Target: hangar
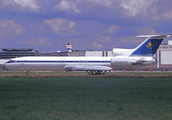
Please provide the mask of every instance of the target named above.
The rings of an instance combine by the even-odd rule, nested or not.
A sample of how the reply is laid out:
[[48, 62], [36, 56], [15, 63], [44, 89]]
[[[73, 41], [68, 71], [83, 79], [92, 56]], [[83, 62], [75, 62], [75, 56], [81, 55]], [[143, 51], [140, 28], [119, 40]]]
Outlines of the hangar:
[[168, 45], [161, 45], [157, 51], [156, 55], [157, 63], [155, 67], [158, 68], [172, 68], [172, 44], [171, 43], [172, 41], [168, 41]]

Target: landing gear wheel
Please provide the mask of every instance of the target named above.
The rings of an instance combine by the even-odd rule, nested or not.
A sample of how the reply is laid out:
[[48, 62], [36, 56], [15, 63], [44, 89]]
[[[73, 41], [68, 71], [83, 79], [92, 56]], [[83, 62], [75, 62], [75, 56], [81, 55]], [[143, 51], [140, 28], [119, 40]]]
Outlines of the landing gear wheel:
[[85, 71], [90, 75], [99, 75], [104, 74], [102, 75], [106, 74], [103, 72], [102, 74], [102, 71]]

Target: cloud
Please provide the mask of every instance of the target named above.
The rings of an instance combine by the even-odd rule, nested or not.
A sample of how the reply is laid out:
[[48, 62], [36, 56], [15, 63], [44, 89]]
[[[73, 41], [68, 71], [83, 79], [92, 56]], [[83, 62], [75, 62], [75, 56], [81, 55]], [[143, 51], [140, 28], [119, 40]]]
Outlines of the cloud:
[[0, 0], [1, 6], [2, 7], [10, 6], [13, 7], [17, 9], [25, 10], [26, 9], [30, 10], [34, 12], [39, 12], [39, 10], [40, 6], [38, 6], [36, 0], [2, 0], [1, 2]]
[[13, 0], [23, 8], [21, 9], [29, 9], [33, 11], [38, 12], [39, 7], [40, 6], [36, 5], [36, 1], [34, 0]]
[[107, 29], [106, 28], [105, 33], [110, 34], [111, 34], [118, 29], [119, 29], [119, 26], [113, 25], [112, 25]]
[[[138, 46], [141, 42], [144, 42], [142, 41], [146, 39], [144, 38], [139, 38], [135, 36], [130, 36], [126, 37], [118, 38], [118, 39], [121, 43], [122, 44], [129, 46], [133, 46], [134, 47]], [[153, 29], [154, 28], [149, 27], [141, 27], [143, 28], [139, 28], [137, 29], [138, 35], [155, 35], [159, 33], [157, 32]]]
[[128, 49], [128, 46], [136, 47], [137, 46], [142, 42], [143, 42], [144, 39], [140, 38], [138, 38], [135, 36], [127, 36], [129, 37], [118, 38], [118, 39], [121, 43], [122, 46], [119, 47], [125, 48], [123, 47], [127, 45], [126, 49], [127, 47]]
[[[85, 10], [84, 9], [86, 5], [87, 6], [86, 8], [88, 12], [91, 5], [92, 7], [92, 5], [86, 3], [92, 3], [90, 4], [98, 5], [106, 7], [112, 7], [114, 3], [113, 4], [113, 0], [63, 0], [53, 8], [55, 9], [53, 10], [60, 11], [72, 11], [76, 13], [81, 13], [81, 9]], [[81, 5], [80, 9], [78, 6], [80, 6]]]
[[99, 42], [103, 43], [106, 43], [111, 41], [112, 40], [111, 37], [107, 36], [100, 36], [93, 41], [101, 43]]
[[163, 16], [167, 21], [170, 21], [172, 18], [172, 10], [168, 11], [163, 14]]
[[45, 37], [35, 37], [37, 38], [33, 38], [29, 40], [23, 41], [17, 41], [17, 45], [18, 44], [29, 46], [51, 46], [51, 44], [47, 41]]
[[109, 44], [112, 39], [110, 37], [106, 36], [99, 36], [99, 37], [93, 40], [92, 42], [93, 48], [99, 50], [100, 48], [101, 50], [103, 46], [104, 47], [107, 42]]
[[156, 8], [154, 4], [159, 0], [123, 0], [121, 4], [122, 8], [123, 6], [124, 11], [124, 15], [128, 17], [134, 17], [138, 15], [141, 16], [139, 15], [144, 16], [148, 16], [150, 14], [154, 14], [156, 12]]
[[114, 41], [112, 37], [104, 36], [100, 36], [96, 38], [94, 38], [90, 40], [83, 38], [77, 39], [79, 38], [73, 39], [72, 39], [69, 41], [71, 45], [72, 45], [74, 50], [78, 49], [81, 50], [112, 50], [113, 47], [117, 47], [118, 43], [117, 45], [116, 41]]
[[[52, 0], [47, 2], [44, 0], [0, 0], [0, 8], [9, 6], [9, 10], [29, 10], [35, 12], [41, 12], [44, 14], [46, 14], [54, 9], [56, 11], [60, 11], [73, 12], [78, 14], [84, 13], [81, 15], [86, 15], [90, 14], [96, 16], [105, 15], [115, 17], [115, 15], [121, 16], [128, 18], [142, 17], [144, 18], [145, 17], [151, 19], [155, 21], [160, 19], [161, 17], [162, 11], [159, 10], [163, 7], [158, 3], [160, 0]], [[56, 4], [57, 2], [58, 1], [58, 4]]]
[[76, 13], [81, 13], [81, 11], [77, 6], [77, 2], [67, 0], [63, 0], [59, 3], [61, 4], [56, 5], [54, 8], [54, 10], [59, 11], [74, 11]]
[[143, 34], [150, 35], [154, 35], [158, 34], [153, 28], [149, 27], [141, 27], [143, 28], [138, 28], [138, 30], [137, 30], [140, 35], [145, 35]]
[[[96, 11], [97, 6], [102, 7], [106, 9], [108, 9], [114, 13], [119, 12], [117, 13], [121, 13], [124, 17], [128, 17], [131, 18], [139, 16], [144, 17], [148, 17], [154, 20], [158, 20], [160, 19], [158, 14], [157, 13], [157, 2], [160, 0], [63, 0], [53, 8], [57, 11], [72, 11], [76, 13], [87, 12], [92, 13]], [[101, 14], [103, 13], [100, 13], [96, 12], [96, 13]]]
[[134, 36], [135, 35], [124, 37], [118, 38], [118, 39], [121, 43], [121, 44], [125, 46], [126, 44], [128, 48], [128, 46], [131, 46], [136, 47], [137, 46], [146, 39], [144, 38], [139, 38], [135, 36], [142, 35], [155, 35], [159, 33], [157, 32], [152, 28], [150, 27], [141, 27], [143, 28], [138, 28], [137, 30], [138, 34]]
[[84, 0], [88, 2], [89, 2], [100, 5], [106, 7], [110, 7], [111, 9], [112, 5], [113, 7], [116, 2], [117, 1], [112, 0]]
[[90, 45], [92, 49], [93, 47], [94, 49], [95, 50], [109, 50], [113, 48], [113, 47], [117, 47], [119, 45], [115, 42], [117, 41], [113, 41], [115, 40], [111, 37], [107, 36], [99, 36], [99, 37], [92, 40], [91, 44], [89, 43], [88, 47], [89, 46], [88, 48], [90, 48]]
[[76, 35], [79, 34], [72, 29], [72, 27], [73, 29], [76, 24], [75, 22], [67, 20], [68, 19], [58, 18], [52, 18], [54, 19], [46, 20], [44, 22], [51, 27], [54, 32], [60, 35], [66, 35], [69, 34]]
[[16, 24], [14, 20], [10, 20], [4, 19], [0, 21], [0, 36], [1, 40], [5, 40], [7, 38], [14, 38], [24, 33], [25, 31], [26, 33], [26, 29], [22, 26], [17, 24], [17, 22]]
[[156, 7], [155, 5], [158, 0], [114, 0], [116, 1], [112, 0], [104, 0], [106, 1], [98, 0], [85, 0], [95, 4], [97, 4], [101, 6], [105, 7], [114, 11], [120, 11], [124, 16], [125, 17], [129, 17], [144, 16], [151, 17], [149, 16], [151, 13], [153, 19], [158, 19], [158, 16], [156, 14]]

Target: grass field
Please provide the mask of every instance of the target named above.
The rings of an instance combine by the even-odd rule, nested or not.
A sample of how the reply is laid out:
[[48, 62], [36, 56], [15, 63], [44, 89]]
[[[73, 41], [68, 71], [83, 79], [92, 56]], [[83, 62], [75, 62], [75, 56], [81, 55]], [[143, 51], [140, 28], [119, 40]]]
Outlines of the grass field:
[[122, 120], [126, 119], [137, 120], [168, 120], [172, 119], [172, 78], [122, 78], [104, 77], [106, 78], [98, 77], [56, 77], [40, 78], [32, 77], [34, 78], [20, 77], [0, 77], [0, 120]]
[[[165, 72], [159, 71], [137, 71], [139, 72], [135, 71], [117, 71], [113, 72], [106, 72], [107, 75], [116, 74], [157, 74], [155, 75], [162, 74], [168, 74], [172, 75], [172, 71], [166, 71], [168, 72], [163, 71]], [[56, 72], [50, 71], [51, 72], [47, 72], [41, 71], [43, 72], [38, 72], [38, 74], [35, 70], [35, 72], [28, 72], [27, 74], [30, 75], [37, 75], [48, 74], [52, 75], [56, 74], [54, 75], [59, 74], [63, 74], [67, 75], [72, 74], [83, 74], [88, 75], [88, 73], [84, 71], [79, 72], [75, 71], [76, 72], [69, 72], [71, 71], [67, 72], [63, 72], [65, 71], [59, 72], [60, 71]], [[21, 71], [16, 72], [18, 71], [12, 72], [14, 71], [9, 72], [11, 71], [8, 71], [4, 72], [0, 72], [0, 75], [16, 74], [23, 74], [25, 75], [26, 73], [24, 72], [19, 72]]]
[[135, 71], [124, 71], [126, 72], [120, 71], [112, 72], [108, 72], [104, 75], [89, 75], [89, 74], [83, 71], [81, 72], [37, 72], [39, 73], [35, 72], [28, 72], [27, 74], [24, 72], [12, 72], [9, 71], [5, 72], [0, 72], [0, 78], [5, 77], [39, 77], [37, 78], [42, 77], [42, 78], [47, 77], [94, 77], [92, 76], [96, 77], [98, 76], [98, 77], [102, 76], [100, 77], [124, 77], [141, 78], [141, 77], [144, 78], [172, 78], [172, 72], [170, 71], [166, 72], [154, 71], [149, 72], [151, 71], [142, 72], [140, 70], [139, 72]]

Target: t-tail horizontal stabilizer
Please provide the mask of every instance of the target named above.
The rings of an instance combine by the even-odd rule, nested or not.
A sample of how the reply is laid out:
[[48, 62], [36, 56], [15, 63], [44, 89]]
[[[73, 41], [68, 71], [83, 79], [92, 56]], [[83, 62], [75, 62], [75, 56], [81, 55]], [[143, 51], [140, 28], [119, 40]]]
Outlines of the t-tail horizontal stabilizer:
[[165, 35], [145, 35], [135, 36], [138, 37], [150, 39], [161, 39], [168, 38], [172, 37], [172, 34], [169, 34]]
[[167, 34], [169, 35], [146, 35], [136, 36], [139, 37], [146, 38], [146, 40], [139, 45], [139, 46], [134, 49], [134, 52], [129, 56], [136, 56], [140, 55], [145, 56], [150, 56], [154, 55], [159, 47], [159, 46], [163, 40], [164, 38], [168, 38], [172, 37], [172, 34]]

